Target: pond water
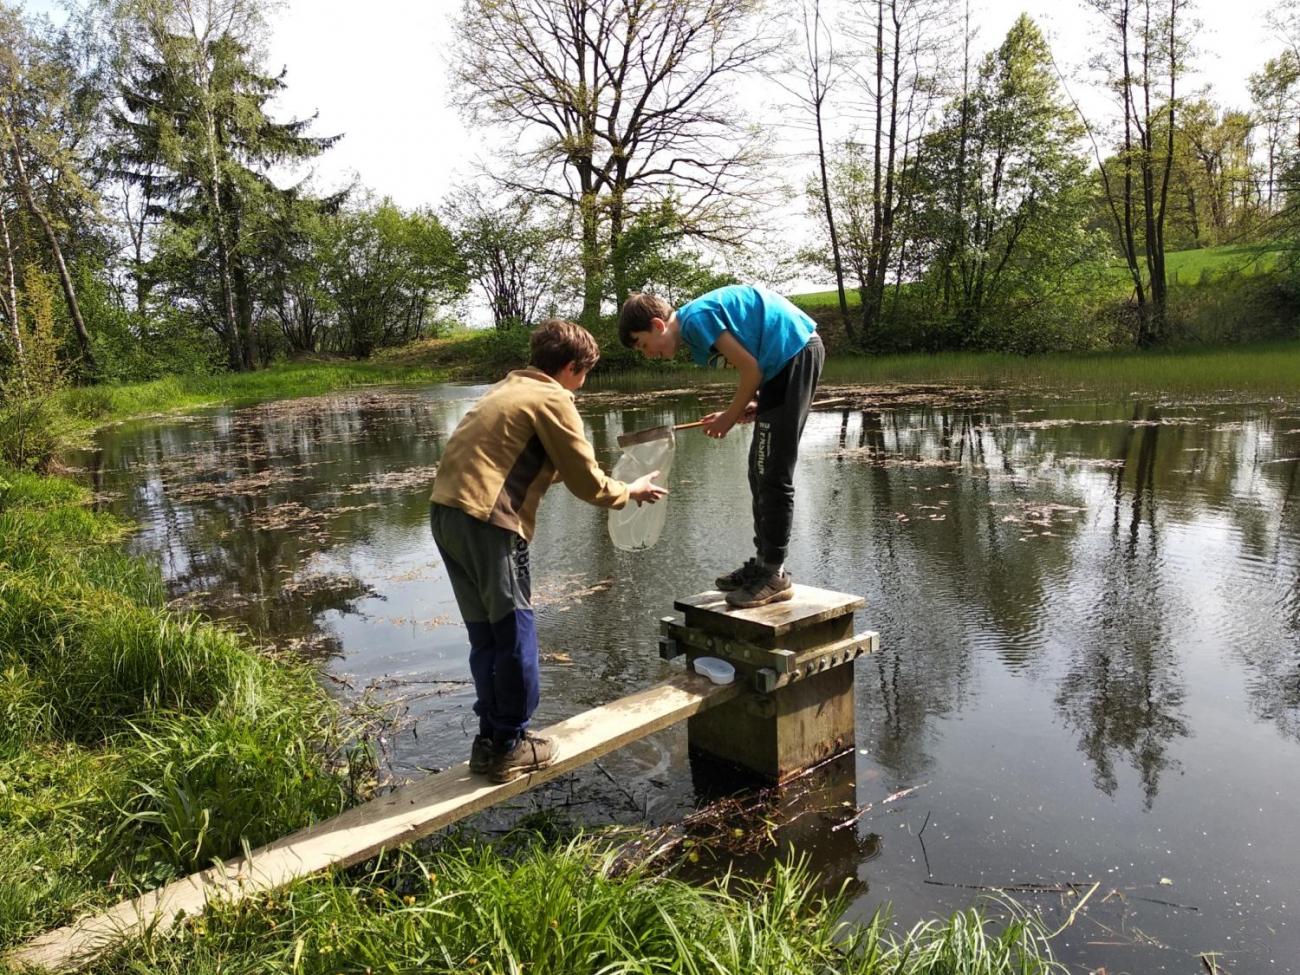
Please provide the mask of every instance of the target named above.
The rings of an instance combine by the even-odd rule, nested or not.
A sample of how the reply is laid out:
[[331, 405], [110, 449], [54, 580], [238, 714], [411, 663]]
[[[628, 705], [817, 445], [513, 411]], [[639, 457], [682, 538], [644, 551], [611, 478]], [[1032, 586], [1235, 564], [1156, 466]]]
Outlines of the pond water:
[[[798, 792], [801, 814], [777, 838], [804, 851], [833, 888], [849, 880], [855, 920], [890, 901], [899, 926], [977, 902], [999, 887], [1060, 925], [1094, 884], [1100, 884], [1055, 946], [1076, 971], [1197, 972], [1202, 952], [1233, 973], [1300, 971], [1300, 411], [1296, 403], [1218, 397], [1193, 400], [936, 389], [856, 390], [854, 409], [813, 415], [803, 442], [790, 566], [796, 581], [866, 596], [857, 626], [880, 631], [883, 651], [856, 664], [857, 753]], [[464, 632], [427, 528], [428, 488], [445, 439], [483, 387], [442, 386], [416, 391], [371, 391], [135, 423], [104, 430], [95, 448], [73, 459], [105, 508], [139, 524], [133, 548], [159, 558], [177, 602], [240, 624], [262, 641], [320, 657], [335, 694], [392, 702], [402, 717], [384, 733], [384, 753], [399, 780], [465, 760], [473, 729]], [[605, 514], [554, 488], [544, 503], [532, 551], [544, 674], [539, 726], [657, 682], [681, 666], [657, 658], [657, 618], [747, 556], [746, 429], [716, 443], [690, 431], [678, 437], [664, 537], [650, 552], [620, 553], [608, 539]], [[629, 747], [478, 821], [491, 830], [541, 808], [587, 823], [675, 824], [718, 791], [715, 775], [691, 768], [681, 726]], [[612, 467], [619, 432], [697, 417], [726, 398], [722, 389], [652, 395], [601, 392], [578, 395], [599, 458]]]

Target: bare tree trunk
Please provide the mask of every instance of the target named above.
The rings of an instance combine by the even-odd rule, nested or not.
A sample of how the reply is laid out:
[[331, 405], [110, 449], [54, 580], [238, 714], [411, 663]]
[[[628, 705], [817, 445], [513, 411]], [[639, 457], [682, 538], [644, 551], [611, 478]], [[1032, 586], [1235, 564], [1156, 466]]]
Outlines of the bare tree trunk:
[[0, 206], [0, 229], [3, 233], [3, 239], [6, 261], [6, 276], [7, 294], [4, 300], [4, 311], [10, 327], [10, 337], [13, 347], [20, 384], [24, 393], [29, 392], [25, 354], [20, 325], [15, 271], [11, 239], [8, 228], [8, 222], [2, 206]]
[[812, 0], [812, 22], [808, 22], [808, 7], [804, 8], [804, 28], [810, 74], [809, 80], [810, 88], [808, 101], [813, 113], [817, 142], [817, 155], [823, 207], [832, 253], [832, 258], [841, 322], [850, 341], [854, 339], [854, 325], [848, 310], [844, 270], [829, 181], [824, 129], [824, 106], [833, 80], [834, 62], [832, 53], [823, 73], [823, 63], [821, 49], [822, 25], [820, 0]]
[[69, 313], [87, 369], [92, 376], [97, 372], [97, 364], [94, 357], [90, 338], [80, 311], [73, 282], [52, 224], [47, 215], [36, 200], [29, 181], [16, 135], [12, 115], [6, 112], [4, 118], [18, 184], [28, 208], [40, 223], [54, 260]]
[[1174, 152], [1174, 135], [1177, 121], [1176, 114], [1176, 85], [1178, 69], [1177, 49], [1176, 16], [1179, 0], [1169, 0], [1168, 38], [1169, 80], [1168, 113], [1165, 162], [1161, 177], [1159, 206], [1155, 223], [1155, 248], [1147, 248], [1155, 253], [1152, 268], [1153, 303], [1157, 313], [1157, 339], [1165, 338], [1168, 322], [1166, 265], [1165, 254], [1165, 230], [1167, 203]]
[[599, 322], [602, 291], [602, 263], [599, 235], [600, 231], [597, 199], [594, 190], [584, 190], [580, 205], [580, 216], [582, 227], [581, 261], [583, 274], [583, 301], [580, 318], [582, 324], [590, 329]]
[[203, 94], [204, 130], [208, 170], [205, 189], [213, 212], [214, 231], [217, 242], [217, 262], [220, 281], [225, 334], [229, 336], [228, 359], [235, 370], [243, 369], [251, 353], [242, 348], [243, 342], [235, 307], [233, 283], [231, 277], [231, 249], [221, 197], [221, 180], [218, 148], [219, 144], [216, 119], [208, 102], [212, 95], [211, 80], [204, 61], [204, 41], [194, 32], [196, 80]]
[[844, 272], [829, 186], [827, 163], [823, 132], [822, 103], [818, 100], [815, 111], [818, 159], [824, 209], [832, 250], [832, 257], [841, 319], [850, 342], [854, 339], [854, 329], [848, 307], [844, 279]]
[[964, 252], [967, 232], [965, 222], [965, 199], [967, 160], [970, 120], [970, 87], [969, 78], [971, 33], [970, 26], [970, 3], [966, 0], [963, 36], [963, 75], [959, 125], [959, 139], [955, 179], [954, 219], [944, 261], [941, 270], [943, 287], [942, 308], [945, 313], [950, 309], [953, 264], [959, 250]]
[[861, 339], [865, 343], [877, 324], [874, 315], [877, 284], [877, 257], [880, 246], [880, 233], [882, 221], [882, 168], [881, 157], [883, 130], [884, 36], [884, 0], [877, 0], [874, 137], [873, 154], [873, 220], [866, 262], [866, 276], [862, 312], [863, 329]]
[[1119, 26], [1122, 43], [1122, 82], [1125, 135], [1124, 148], [1124, 178], [1123, 195], [1124, 215], [1120, 230], [1126, 258], [1134, 284], [1139, 323], [1137, 340], [1139, 345], [1145, 344], [1148, 327], [1148, 303], [1142, 275], [1137, 260], [1133, 207], [1133, 134], [1134, 114], [1132, 84], [1129, 49], [1129, 20], [1130, 8], [1128, 0], [1124, 0]]
[[1142, 188], [1145, 255], [1151, 298], [1149, 327], [1144, 344], [1152, 344], [1160, 330], [1162, 302], [1162, 280], [1157, 280], [1156, 271], [1157, 251], [1161, 260], [1164, 256], [1158, 245], [1155, 205], [1154, 144], [1152, 130], [1151, 87], [1152, 83], [1150, 65], [1152, 55], [1151, 48], [1150, 0], [1144, 0], [1144, 11], [1141, 91], [1142, 95], [1142, 121], [1138, 128], [1141, 148], [1140, 165]]
[[897, 11], [898, 0], [891, 0], [891, 12], [894, 28], [892, 59], [888, 143], [882, 216], [876, 260], [873, 320], [878, 324], [882, 321], [884, 297], [888, 268], [892, 254], [894, 226], [896, 214], [895, 181], [897, 176], [898, 124], [898, 103], [901, 68], [901, 41], [902, 24]]

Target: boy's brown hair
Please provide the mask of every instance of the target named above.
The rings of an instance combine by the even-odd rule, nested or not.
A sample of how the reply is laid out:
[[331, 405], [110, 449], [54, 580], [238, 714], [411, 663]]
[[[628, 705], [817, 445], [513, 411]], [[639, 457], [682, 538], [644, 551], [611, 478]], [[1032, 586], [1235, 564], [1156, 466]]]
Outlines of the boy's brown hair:
[[572, 322], [560, 319], [549, 319], [537, 326], [530, 335], [530, 351], [529, 364], [552, 376], [557, 374], [571, 361], [576, 371], [588, 371], [599, 361], [600, 353], [596, 340], [586, 329]]
[[668, 302], [659, 296], [643, 293], [631, 293], [625, 301], [621, 309], [619, 319], [619, 341], [627, 348], [635, 347], [635, 334], [651, 331], [651, 319], [658, 318], [667, 321], [673, 313], [673, 308]]

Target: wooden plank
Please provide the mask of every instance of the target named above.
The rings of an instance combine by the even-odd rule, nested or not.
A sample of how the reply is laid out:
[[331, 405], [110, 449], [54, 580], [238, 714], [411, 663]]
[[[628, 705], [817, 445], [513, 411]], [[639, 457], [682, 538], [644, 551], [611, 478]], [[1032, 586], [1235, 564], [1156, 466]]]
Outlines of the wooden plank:
[[749, 609], [734, 609], [725, 602], [725, 594], [714, 589], [675, 601], [674, 607], [684, 613], [686, 625], [750, 639], [771, 639], [782, 636], [796, 629], [806, 627], [852, 612], [866, 603], [862, 597], [796, 584], [792, 599]]
[[4, 957], [5, 964], [14, 969], [36, 967], [67, 972], [86, 966], [118, 940], [150, 930], [156, 934], [168, 930], [181, 916], [201, 913], [210, 899], [236, 901], [252, 893], [270, 890], [329, 867], [346, 866], [366, 860], [382, 850], [410, 842], [576, 768], [622, 746], [735, 697], [741, 691], [737, 684], [718, 686], [693, 673], [684, 673], [656, 686], [557, 723], [542, 733], [557, 740], [558, 760], [552, 767], [503, 785], [493, 785], [481, 776], [471, 776], [465, 763], [402, 788], [217, 867], [190, 876], [39, 937]]

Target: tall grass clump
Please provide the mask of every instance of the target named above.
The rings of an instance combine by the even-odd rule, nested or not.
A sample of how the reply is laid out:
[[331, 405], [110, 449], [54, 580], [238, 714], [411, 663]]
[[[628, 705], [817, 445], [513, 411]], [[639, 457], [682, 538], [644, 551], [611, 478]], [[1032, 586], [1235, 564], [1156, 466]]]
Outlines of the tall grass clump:
[[111, 902], [336, 813], [364, 788], [374, 763], [363, 749], [350, 745], [351, 731], [306, 665], [269, 660], [235, 632], [167, 610], [159, 568], [120, 549], [125, 526], [86, 507], [88, 492], [66, 481], [0, 468], [0, 948], [68, 919], [81, 911]]
[[361, 869], [300, 883], [291, 889], [215, 909], [174, 937], [135, 940], [98, 968], [103, 972], [143, 971], [195, 975], [275, 971], [560, 973], [567, 975], [688, 975], [731, 973], [750, 975], [1014, 975], [1047, 975], [1058, 971], [1039, 923], [1022, 917], [1001, 928], [974, 910], [895, 936], [882, 915], [860, 928], [842, 922], [845, 898], [821, 896], [803, 864], [778, 864], [763, 882], [725, 877], [712, 885], [692, 885], [638, 868], [619, 871], [616, 856], [586, 838], [557, 845], [539, 840], [505, 854], [482, 844], [451, 843], [433, 853], [404, 853]]

